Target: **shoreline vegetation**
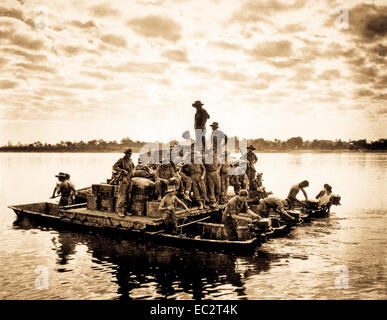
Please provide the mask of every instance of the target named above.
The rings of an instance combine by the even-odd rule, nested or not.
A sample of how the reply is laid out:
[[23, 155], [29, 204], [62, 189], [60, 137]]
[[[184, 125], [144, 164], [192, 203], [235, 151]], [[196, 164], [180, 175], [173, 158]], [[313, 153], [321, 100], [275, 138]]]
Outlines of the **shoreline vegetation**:
[[[339, 139], [334, 141], [330, 140], [321, 140], [305, 141], [300, 137], [294, 137], [284, 141], [276, 139], [274, 141], [261, 139], [250, 139], [246, 141], [248, 145], [252, 144], [256, 148], [256, 152], [267, 153], [295, 152], [299, 153], [306, 152], [383, 152], [387, 151], [387, 139], [381, 139], [373, 141], [367, 141], [367, 139], [343, 141]], [[134, 153], [139, 153], [142, 148], [149, 142], [134, 141], [129, 138], [124, 138], [119, 142], [115, 141], [91, 140], [87, 142], [81, 141], [78, 142], [64, 141], [54, 144], [43, 143], [39, 141], [29, 144], [18, 143], [14, 145], [10, 142], [6, 145], [0, 147], [0, 152], [20, 152], [61, 153], [65, 152], [74, 153], [120, 153], [128, 148], [132, 148]], [[239, 142], [239, 138], [235, 137], [236, 145], [236, 150], [238, 150]], [[172, 145], [179, 143], [175, 140], [168, 142]], [[160, 149], [163, 144], [160, 143]]]

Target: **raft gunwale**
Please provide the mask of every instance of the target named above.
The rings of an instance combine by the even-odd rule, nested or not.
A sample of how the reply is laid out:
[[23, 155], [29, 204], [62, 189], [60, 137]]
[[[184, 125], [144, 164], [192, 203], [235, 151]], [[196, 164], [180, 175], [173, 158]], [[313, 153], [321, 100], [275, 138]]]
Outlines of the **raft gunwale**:
[[[7, 207], [14, 211], [19, 218], [26, 216], [34, 220], [48, 224], [51, 226], [68, 229], [72, 231], [95, 231], [114, 236], [115, 238], [120, 237], [124, 238], [128, 237], [140, 240], [147, 240], [159, 242], [166, 244], [172, 244], [177, 247], [184, 247], [209, 251], [219, 251], [231, 253], [246, 254], [252, 254], [261, 243], [257, 237], [244, 241], [234, 241], [190, 238], [183, 235], [174, 235], [166, 233], [162, 228], [162, 219], [156, 219], [148, 217], [127, 217], [121, 218], [115, 213], [101, 212], [84, 208], [68, 209], [64, 207], [58, 207], [58, 213], [57, 215], [34, 211], [28, 208], [34, 205], [39, 205], [43, 206], [51, 203], [47, 202], [36, 203], [21, 205], [12, 205]], [[104, 226], [75, 219], [68, 216], [77, 212], [81, 214], [91, 214], [97, 217], [107, 220], [113, 218], [116, 220], [137, 223], [142, 219], [147, 227], [129, 228], [110, 225], [111, 226]], [[214, 210], [208, 209], [203, 209], [202, 216], [210, 216], [211, 212], [220, 210], [218, 208]], [[195, 218], [200, 217], [200, 211], [195, 209], [196, 213]], [[183, 216], [188, 212], [180, 211], [179, 214]]]

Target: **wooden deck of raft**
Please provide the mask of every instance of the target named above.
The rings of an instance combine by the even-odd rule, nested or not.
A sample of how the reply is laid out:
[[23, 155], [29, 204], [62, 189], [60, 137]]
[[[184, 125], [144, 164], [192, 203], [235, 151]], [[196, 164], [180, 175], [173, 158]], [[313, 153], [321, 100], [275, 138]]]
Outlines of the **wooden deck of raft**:
[[[115, 212], [104, 212], [96, 210], [91, 210], [84, 207], [79, 208], [63, 209], [59, 210], [58, 214], [61, 220], [74, 223], [96, 227], [112, 228], [126, 230], [153, 230], [162, 229], [163, 225], [163, 217], [132, 216], [121, 217]], [[190, 208], [190, 211], [180, 210], [176, 211], [177, 219], [184, 218], [196, 220], [209, 215], [214, 212], [225, 207], [220, 205], [218, 209], [203, 209], [199, 210], [198, 207]]]

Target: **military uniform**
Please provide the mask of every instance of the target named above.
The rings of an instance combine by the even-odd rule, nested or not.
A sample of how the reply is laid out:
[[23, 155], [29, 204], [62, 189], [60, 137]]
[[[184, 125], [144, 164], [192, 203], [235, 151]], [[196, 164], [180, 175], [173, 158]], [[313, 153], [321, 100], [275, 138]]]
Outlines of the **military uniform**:
[[113, 166], [113, 170], [118, 171], [117, 179], [119, 180], [119, 184], [118, 197], [116, 206], [118, 212], [123, 213], [125, 210], [125, 204], [128, 197], [128, 202], [130, 201], [131, 181], [134, 169], [134, 165], [131, 159], [127, 159], [124, 157], [118, 160]]
[[195, 164], [191, 163], [183, 166], [182, 171], [192, 179], [192, 188], [193, 196], [194, 200], [199, 201], [204, 201], [206, 197], [206, 193], [205, 186], [201, 178], [202, 174], [203, 174], [203, 170], [205, 170], [203, 164]]
[[256, 155], [253, 151], [248, 151], [247, 154], [244, 155], [244, 158], [246, 158], [248, 162], [246, 173], [247, 174], [250, 184], [252, 181], [255, 177], [256, 172], [255, 165], [258, 160], [257, 156]]
[[192, 186], [192, 180], [190, 176], [186, 174], [182, 169], [180, 172], [181, 181], [181, 185], [182, 193], [190, 195], [188, 194], [191, 192]]
[[262, 184], [262, 178], [260, 177], [258, 177], [254, 179], [253, 180], [249, 185], [249, 199], [252, 200], [252, 199], [257, 200], [266, 198], [268, 195], [265, 189]]
[[235, 194], [238, 195], [240, 190], [242, 189], [246, 189], [247, 190], [249, 186], [249, 182], [247, 174], [242, 172], [243, 168], [238, 168], [238, 170], [234, 173], [240, 173], [242, 174], [235, 174], [230, 176], [230, 181], [229, 179], [230, 185], [232, 185], [233, 186]]
[[228, 170], [229, 166], [228, 163], [224, 163], [226, 164], [222, 164], [220, 168], [220, 186], [221, 190], [220, 195], [220, 201], [222, 202], [226, 202], [226, 199], [229, 182], [228, 184]]
[[[179, 188], [180, 182], [179, 176], [177, 175], [173, 165], [170, 163], [164, 164], [163, 163], [158, 166], [156, 170], [155, 189], [156, 194], [158, 197], [162, 197], [164, 193], [168, 186], [169, 185], [175, 185], [176, 188]], [[168, 180], [168, 182], [166, 182], [162, 179]], [[175, 180], [171, 181], [172, 178], [175, 178]]]
[[[212, 149], [214, 153], [215, 155], [215, 153], [219, 156], [223, 156], [227, 142], [227, 137], [221, 130], [217, 129], [211, 133], [211, 139]], [[218, 152], [219, 150], [219, 154]]]
[[219, 201], [219, 197], [221, 192], [220, 183], [220, 179], [219, 174], [217, 169], [218, 165], [216, 164], [205, 164], [206, 172], [206, 176], [208, 192], [209, 200], [211, 203], [215, 203]]
[[206, 137], [205, 139], [206, 131], [206, 125], [207, 119], [211, 118], [210, 117], [206, 110], [204, 108], [200, 107], [201, 108], [197, 108], [195, 115], [194, 127], [195, 131], [195, 140], [196, 150], [201, 149], [204, 153], [205, 147], [205, 143]]
[[246, 212], [249, 208], [246, 200], [241, 200], [240, 196], [235, 196], [228, 202], [222, 216], [222, 221], [225, 227], [225, 231], [226, 233], [227, 239], [231, 241], [239, 239], [238, 238], [237, 229], [237, 225], [236, 221], [232, 218], [232, 214], [238, 215], [242, 212]]

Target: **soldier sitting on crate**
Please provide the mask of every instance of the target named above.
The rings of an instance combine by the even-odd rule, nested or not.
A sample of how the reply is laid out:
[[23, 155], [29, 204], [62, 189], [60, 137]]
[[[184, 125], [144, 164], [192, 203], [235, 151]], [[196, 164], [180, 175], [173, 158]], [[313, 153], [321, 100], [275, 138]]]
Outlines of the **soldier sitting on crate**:
[[177, 222], [177, 218], [175, 212], [175, 204], [176, 202], [182, 206], [188, 211], [188, 208], [184, 202], [177, 198], [175, 194], [176, 190], [174, 186], [169, 186], [165, 193], [165, 195], [161, 201], [160, 205], [158, 210], [163, 213], [164, 222], [166, 231], [170, 233], [176, 234], [178, 226]]
[[278, 213], [283, 215], [289, 219], [291, 220], [295, 220], [295, 218], [293, 217], [285, 211], [284, 206], [287, 202], [286, 200], [283, 200], [277, 197], [268, 197], [259, 201], [259, 204], [257, 209], [257, 213], [261, 216], [265, 218], [269, 217], [269, 214], [272, 212]]
[[174, 185], [177, 189], [180, 185], [180, 179], [174, 168], [174, 165], [170, 161], [170, 159], [166, 158], [168, 159], [163, 159], [162, 163], [158, 165], [155, 174], [155, 191], [157, 198], [157, 200], [161, 200], [163, 195], [167, 189], [169, 185]]
[[246, 189], [246, 191], [249, 187], [249, 179], [246, 173], [246, 171], [244, 167], [238, 162], [230, 166], [229, 175], [229, 183], [234, 189], [235, 194], [238, 195], [241, 189]]
[[229, 200], [223, 213], [222, 217], [222, 221], [225, 227], [227, 239], [231, 241], [238, 240], [237, 227], [236, 220], [246, 221], [249, 223], [256, 219], [262, 218], [257, 214], [250, 210], [247, 201], [248, 191], [242, 188], [238, 195]]
[[58, 172], [60, 173], [54, 177], [57, 177], [59, 181], [54, 189], [51, 199], [57, 197], [56, 193], [61, 196], [60, 200], [59, 201], [59, 206], [65, 206], [73, 204], [73, 199], [76, 193], [76, 190], [74, 184], [69, 180], [70, 176], [70, 175], [62, 172]]
[[132, 149], [128, 148], [130, 149], [125, 150], [125, 156], [119, 159], [113, 166], [114, 171], [118, 172], [119, 188], [118, 192], [117, 207], [117, 211], [118, 215], [122, 217], [126, 215], [126, 209], [125, 204], [128, 197], [128, 202], [130, 201], [131, 181], [134, 169], [134, 165], [131, 159]]

